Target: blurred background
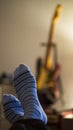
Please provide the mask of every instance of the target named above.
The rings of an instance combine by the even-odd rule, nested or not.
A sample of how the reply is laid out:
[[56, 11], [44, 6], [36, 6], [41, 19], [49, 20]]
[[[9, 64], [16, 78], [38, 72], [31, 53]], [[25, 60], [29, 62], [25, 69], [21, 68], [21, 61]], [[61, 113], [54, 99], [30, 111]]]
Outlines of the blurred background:
[[[35, 76], [36, 74], [36, 61], [38, 57], [40, 57], [44, 58], [46, 49], [45, 47], [41, 47], [41, 43], [43, 42], [47, 42], [49, 34], [51, 22], [51, 20], [53, 16], [55, 8], [57, 4], [61, 4], [63, 7], [60, 18], [56, 26], [55, 32], [54, 41], [57, 45], [58, 53], [58, 60], [62, 67], [62, 72], [61, 74], [63, 86], [65, 104], [61, 105], [60, 101], [55, 104], [55, 107], [60, 110], [65, 109], [73, 108], [73, 13], [73, 1], [71, 0], [24, 0], [1, 0], [0, 3], [0, 62], [0, 75], [2, 72], [11, 73], [12, 73], [15, 67], [22, 63], [24, 63], [28, 65], [31, 69]], [[0, 100], [4, 91], [1, 85], [0, 87]], [[8, 89], [4, 92], [8, 91]]]

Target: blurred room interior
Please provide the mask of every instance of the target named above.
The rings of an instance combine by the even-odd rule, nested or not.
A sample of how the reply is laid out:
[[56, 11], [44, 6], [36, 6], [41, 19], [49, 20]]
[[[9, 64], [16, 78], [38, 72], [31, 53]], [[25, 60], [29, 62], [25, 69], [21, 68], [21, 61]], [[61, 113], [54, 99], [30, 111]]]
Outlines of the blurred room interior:
[[[31, 69], [35, 76], [36, 74], [36, 60], [40, 57], [44, 59], [46, 47], [41, 47], [41, 43], [43, 42], [47, 42], [48, 37], [50, 29], [51, 21], [55, 8], [57, 4], [61, 4], [63, 8], [61, 14], [60, 13], [60, 18], [56, 26], [55, 31], [54, 42], [55, 42], [57, 46], [58, 62], [61, 64], [62, 68], [61, 76], [62, 80], [63, 94], [64, 104], [62, 104], [60, 100], [53, 106], [56, 110], [60, 110], [61, 111], [73, 108], [73, 58], [73, 29], [73, 13], [72, 15], [73, 9], [73, 1], [71, 0], [24, 0], [18, 1], [20, 0], [11, 1], [7, 0], [4, 0], [0, 1], [0, 51], [0, 77], [3, 73], [12, 74], [13, 71], [15, 67], [22, 63], [23, 63], [27, 64]], [[15, 94], [14, 90], [11, 86], [3, 84], [0, 84], [0, 124], [1, 130], [7, 130], [9, 126], [8, 122], [4, 119], [2, 106], [1, 103], [2, 95], [6, 93], [11, 93]], [[4, 128], [4, 126], [7, 127], [7, 129]]]

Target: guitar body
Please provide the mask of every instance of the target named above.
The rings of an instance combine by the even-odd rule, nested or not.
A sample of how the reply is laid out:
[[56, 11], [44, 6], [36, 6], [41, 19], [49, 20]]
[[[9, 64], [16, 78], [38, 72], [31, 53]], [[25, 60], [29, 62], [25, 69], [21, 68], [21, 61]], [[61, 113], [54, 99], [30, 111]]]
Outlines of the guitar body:
[[40, 90], [53, 87], [52, 77], [53, 73], [53, 71], [51, 70], [48, 71], [46, 68], [42, 67], [41, 66], [40, 74], [37, 81], [37, 89]]
[[54, 95], [54, 82], [52, 80], [53, 71], [50, 71], [45, 68], [46, 67], [41, 67], [39, 76], [37, 81], [37, 85], [38, 95], [40, 101], [43, 107], [47, 107], [49, 105], [50, 106], [55, 103], [56, 99]]
[[49, 89], [53, 88], [54, 85], [52, 80], [52, 76], [54, 72], [55, 66], [56, 62], [55, 64], [56, 60], [56, 54], [57, 56], [56, 51], [56, 46], [57, 45], [53, 44], [48, 47], [50, 50], [50, 54], [49, 54], [47, 62], [43, 65], [39, 66], [38, 65], [39, 69], [38, 68], [39, 72], [37, 80], [37, 89], [40, 90], [48, 88], [48, 89], [51, 88]]

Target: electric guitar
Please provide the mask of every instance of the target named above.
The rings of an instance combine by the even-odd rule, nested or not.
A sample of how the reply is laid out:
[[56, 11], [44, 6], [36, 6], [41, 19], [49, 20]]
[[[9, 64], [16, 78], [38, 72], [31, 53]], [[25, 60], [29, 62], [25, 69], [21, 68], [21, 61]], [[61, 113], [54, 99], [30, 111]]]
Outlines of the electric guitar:
[[[57, 61], [56, 55], [57, 57], [56, 50], [56, 44], [54, 44], [54, 33], [56, 24], [60, 16], [60, 14], [62, 7], [61, 5], [57, 5], [54, 15], [52, 19], [51, 25], [50, 32], [47, 45], [46, 44], [47, 48], [45, 57], [44, 62], [44, 64], [40, 66], [42, 67], [38, 68], [40, 69], [37, 80], [37, 89], [38, 91], [42, 91], [43, 90], [44, 91], [50, 89], [48, 90], [52, 90], [54, 86], [54, 85], [51, 79], [52, 77], [52, 75], [55, 69], [56, 63], [57, 62], [56, 59]], [[49, 92], [47, 91], [46, 91], [47, 93]]]

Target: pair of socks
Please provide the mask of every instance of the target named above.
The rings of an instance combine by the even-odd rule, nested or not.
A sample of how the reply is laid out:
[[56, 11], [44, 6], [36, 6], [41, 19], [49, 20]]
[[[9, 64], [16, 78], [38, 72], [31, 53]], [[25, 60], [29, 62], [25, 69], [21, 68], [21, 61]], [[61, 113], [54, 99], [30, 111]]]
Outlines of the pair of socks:
[[34, 119], [38, 119], [42, 120], [46, 125], [47, 121], [47, 117], [40, 103], [37, 95], [36, 80], [32, 73], [31, 73], [30, 69], [27, 65], [23, 64], [19, 65], [14, 71], [13, 76], [13, 81], [15, 90], [18, 97], [17, 99], [14, 95], [10, 94], [7, 94], [3, 95], [2, 101], [4, 110], [4, 114], [6, 118], [9, 122], [13, 124], [15, 122], [22, 119], [30, 119], [30, 118]]

